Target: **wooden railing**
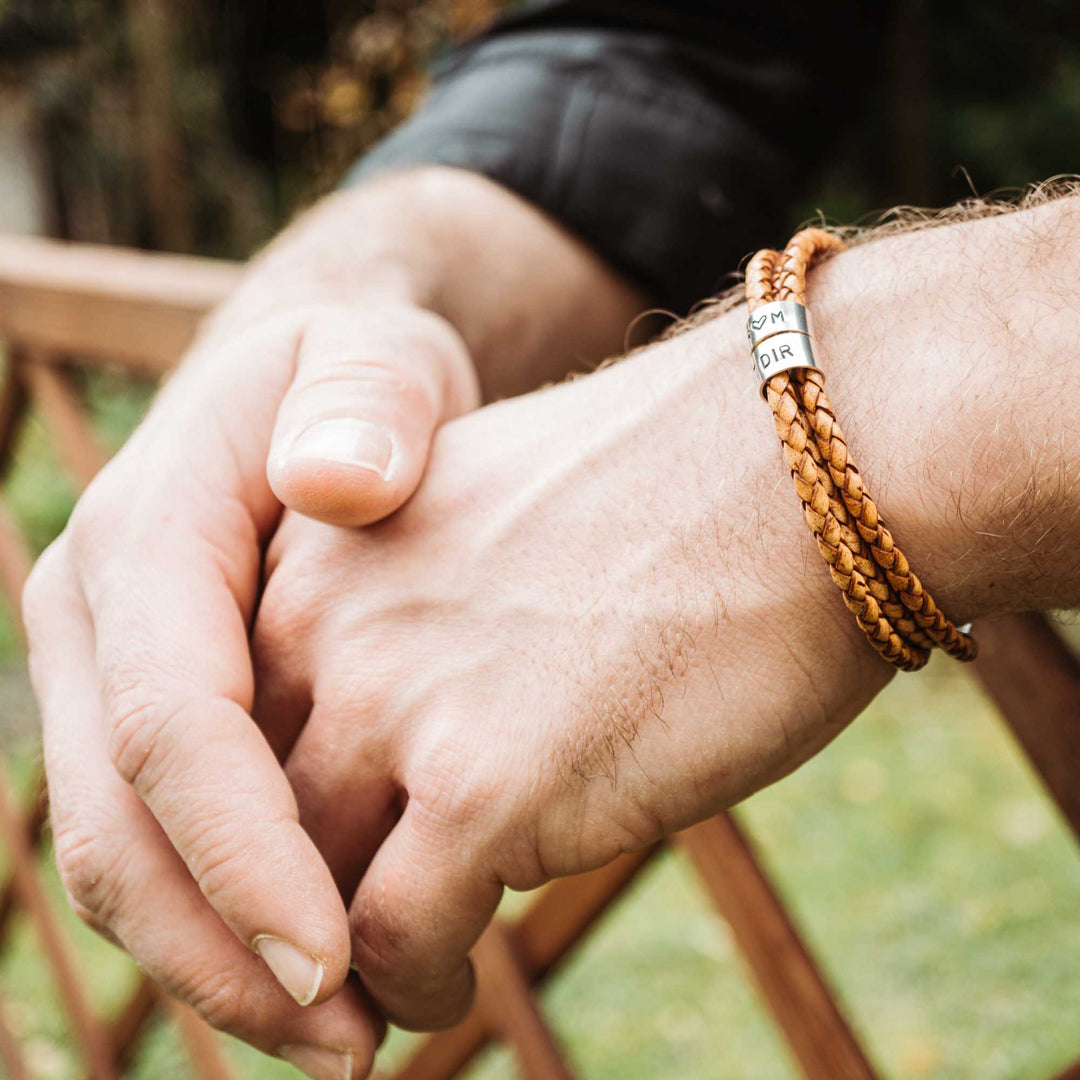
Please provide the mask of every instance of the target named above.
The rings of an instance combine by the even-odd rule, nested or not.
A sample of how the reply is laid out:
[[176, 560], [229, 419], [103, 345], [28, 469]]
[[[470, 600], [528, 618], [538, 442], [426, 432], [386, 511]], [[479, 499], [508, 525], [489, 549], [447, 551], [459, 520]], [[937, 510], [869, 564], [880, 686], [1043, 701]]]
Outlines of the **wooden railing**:
[[[0, 390], [0, 470], [7, 469], [18, 428], [31, 406], [40, 412], [61, 463], [76, 486], [82, 488], [106, 460], [70, 375], [72, 365], [111, 365], [142, 376], [161, 376], [175, 364], [203, 315], [237, 284], [238, 267], [213, 261], [8, 238], [0, 240], [0, 333], [8, 355]], [[508, 1042], [526, 1079], [571, 1078], [572, 1070], [537, 1005], [535, 992], [660, 849], [661, 844], [586, 875], [553, 882], [516, 921], [495, 920], [474, 950], [479, 986], [476, 1005], [463, 1024], [424, 1040], [395, 1075], [402, 1080], [444, 1080], [457, 1074], [491, 1039]], [[812, 1080], [856, 1080], [876, 1075], [734, 816], [723, 813], [676, 836], [732, 932], [767, 1006], [804, 1074]], [[9, 880], [0, 884], [0, 946], [16, 906], [29, 913], [90, 1077], [100, 1080], [122, 1076], [148, 1020], [165, 1008], [172, 1013], [197, 1077], [224, 1080], [232, 1075], [215, 1036], [187, 1007], [166, 1002], [150, 982], [141, 982], [117, 1017], [108, 1023], [97, 1015], [76, 970], [71, 949], [44, 889], [37, 858], [45, 830], [44, 781], [20, 812], [0, 767], [0, 830], [11, 868]], [[1074, 830], [1080, 835], [1080, 666], [1053, 629], [1041, 616], [1025, 615], [979, 624], [983, 655], [975, 667]], [[0, 498], [0, 588], [14, 613], [32, 558], [12, 516]], [[0, 1000], [0, 1062], [12, 1080], [30, 1076]], [[1080, 1064], [1062, 1075], [1080, 1078]]]

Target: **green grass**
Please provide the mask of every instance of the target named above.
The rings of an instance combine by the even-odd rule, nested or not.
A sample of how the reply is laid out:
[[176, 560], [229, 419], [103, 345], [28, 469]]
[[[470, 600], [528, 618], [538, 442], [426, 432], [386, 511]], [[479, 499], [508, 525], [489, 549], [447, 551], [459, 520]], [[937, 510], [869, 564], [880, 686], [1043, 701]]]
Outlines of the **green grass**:
[[[796, 774], [750, 800], [739, 813], [870, 1052], [886, 1077], [1024, 1080], [1049, 1074], [1080, 1054], [1080, 860], [1075, 843], [988, 703], [965, 672], [943, 660], [917, 676], [901, 676], [842, 737]], [[782, 1041], [757, 998], [726, 925], [717, 917], [683, 857], [669, 853], [645, 872], [543, 995], [543, 1006], [580, 1075], [595, 1080], [673, 1077], [701, 1080], [779, 1080], [797, 1075]], [[81, 1075], [63, 1013], [31, 927], [21, 915], [0, 960], [0, 996], [40, 1079], [65, 1080]], [[45, 438], [35, 422], [23, 441], [7, 497], [37, 547], [61, 524], [73, 497], [44, 450]], [[42, 863], [85, 979], [102, 1014], [114, 1013], [136, 979], [132, 964], [67, 913], [47, 855]], [[189, 1076], [175, 1032], [159, 1024], [144, 1039], [133, 1075], [147, 1080]], [[114, 445], [141, 409], [145, 394], [96, 383], [92, 391], [106, 440]], [[33, 729], [9, 721], [5, 746], [18, 786], [25, 792], [37, 765]], [[224, 1039], [242, 1078], [293, 1077], [291, 1070]], [[511, 1057], [498, 1048], [480, 1058], [469, 1075], [487, 1080], [517, 1076]], [[18, 675], [0, 679], [9, 719], [29, 711]], [[393, 1034], [383, 1055], [387, 1064], [407, 1053], [412, 1038]], [[522, 897], [507, 902], [520, 911]]]

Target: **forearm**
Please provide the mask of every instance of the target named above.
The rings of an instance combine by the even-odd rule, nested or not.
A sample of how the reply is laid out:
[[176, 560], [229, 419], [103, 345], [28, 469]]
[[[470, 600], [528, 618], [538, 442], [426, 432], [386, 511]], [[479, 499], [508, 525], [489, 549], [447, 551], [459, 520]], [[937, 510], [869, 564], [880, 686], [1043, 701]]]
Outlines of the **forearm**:
[[1069, 606], [1080, 600], [1080, 559], [1074, 554], [1080, 491], [1073, 465], [1080, 452], [1080, 389], [1075, 378], [1080, 330], [1080, 300], [1076, 252], [1080, 251], [1080, 199], [1068, 198], [1020, 212], [882, 239], [844, 254], [811, 274], [810, 298], [829, 387], [868, 481], [924, 580], [946, 608], [962, 620], [1004, 610]]
[[327, 198], [293, 224], [254, 261], [245, 283], [211, 323], [211, 330], [250, 324], [285, 307], [328, 301], [367, 299], [377, 305], [414, 305], [442, 315], [463, 338], [475, 364], [486, 399], [514, 395], [623, 350], [629, 324], [648, 302], [583, 244], [527, 202], [484, 177], [461, 170], [433, 166], [380, 177]]
[[[947, 611], [959, 621], [1010, 609], [1060, 607], [1080, 602], [1080, 556], [1076, 555], [1080, 485], [1074, 464], [1080, 457], [1080, 382], [1075, 378], [1080, 335], [1080, 197], [1068, 197], [1023, 211], [936, 228], [885, 235], [839, 254], [809, 273], [808, 302], [814, 322], [815, 354], [862, 475], [914, 567]], [[730, 464], [717, 456], [734, 453], [747, 469], [741, 501], [762, 532], [748, 540], [769, 551], [779, 572], [803, 562], [824, 581], [823, 603], [839, 607], [787, 476], [770, 411], [760, 398], [745, 343], [746, 306], [740, 306], [623, 363], [621, 375], [625, 414], [666, 460], [697, 463], [669, 500], [686, 500], [691, 513], [709, 513], [730, 502]], [[732, 557], [723, 546], [706, 544], [697, 555], [702, 573]]]
[[[1080, 603], [1080, 484], [1074, 463], [1080, 459], [1080, 388], [1074, 375], [1080, 334], [1080, 296], [1075, 253], [1080, 250], [1080, 198], [1067, 198], [1028, 211], [882, 238], [843, 253], [810, 273], [808, 300], [815, 324], [815, 352], [855, 460], [889, 527], [939, 606], [958, 623], [979, 617], [1006, 611], [1070, 607]], [[687, 408], [706, 424], [708, 414], [739, 418], [738, 453], [746, 471], [740, 511], [733, 515], [729, 465], [709, 464], [702, 487], [708, 500], [711, 475], [716, 485], [710, 510], [725, 515], [725, 529], [701, 544], [695, 573], [707, 581], [734, 564], [749, 567], [751, 580], [764, 588], [769, 601], [740, 633], [767, 629], [778, 675], [760, 694], [785, 699], [795, 684], [812, 686], [823, 724], [800, 750], [779, 755], [779, 770], [788, 771], [867, 705], [893, 673], [868, 646], [828, 576], [785, 468], [769, 409], [759, 398], [744, 342], [745, 306], [665, 345], [700, 370], [704, 381], [685, 395]], [[737, 635], [722, 631], [713, 640], [710, 663], [721, 670]], [[701, 429], [686, 415], [682, 423], [700, 439]], [[708, 612], [696, 612], [697, 625], [705, 624]]]
[[[761, 401], [747, 350], [744, 305], [625, 361], [593, 382], [581, 412], [594, 417], [585, 451], [565, 433], [545, 432], [545, 446], [568, 444], [563, 456], [584, 457], [589, 466], [574, 474], [580, 489], [559, 520], [542, 483], [529, 485], [536, 498], [512, 503], [519, 518], [561, 521], [569, 552], [544, 551], [570, 580], [597, 550], [606, 553], [612, 613], [602, 649], [582, 649], [585, 735], [611, 753], [630, 794], [623, 805], [657, 806], [658, 794], [635, 760], [669, 763], [685, 784], [665, 792], [656, 815], [666, 830], [682, 827], [782, 776], [826, 744], [888, 683], [893, 671], [868, 645], [830, 578], [786, 469], [769, 408]], [[862, 476], [913, 567], [946, 613], [959, 623], [978, 618], [1000, 611], [1073, 606], [1080, 600], [1080, 564], [1075, 545], [1080, 497], [1074, 462], [1080, 459], [1080, 391], [1071, 369], [1080, 332], [1080, 291], [1072, 252], [1080, 250], [1080, 200], [1070, 199], [1021, 213], [881, 239], [844, 253], [811, 272], [809, 286], [818, 361]], [[634, 542], [626, 549], [603, 538], [603, 521], [617, 521]], [[617, 473], [603, 476], [601, 463], [617, 445]], [[559, 489], [560, 461], [550, 449], [552, 488]], [[648, 817], [633, 826], [648, 836]], [[662, 709], [663, 725], [648, 719]]]

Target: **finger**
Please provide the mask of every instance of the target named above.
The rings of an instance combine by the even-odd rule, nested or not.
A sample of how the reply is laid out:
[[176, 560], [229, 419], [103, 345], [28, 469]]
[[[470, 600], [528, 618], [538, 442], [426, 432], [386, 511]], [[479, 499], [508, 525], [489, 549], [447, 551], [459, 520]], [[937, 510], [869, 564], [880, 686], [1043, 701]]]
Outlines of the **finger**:
[[116, 769], [148, 806], [211, 904], [244, 943], [257, 950], [285, 987], [301, 1005], [326, 1000], [342, 985], [349, 967], [348, 919], [329, 869], [300, 825], [294, 795], [270, 747], [251, 719], [252, 675], [245, 620], [225, 573], [216, 569], [215, 555], [180, 526], [154, 535], [139, 554], [126, 548], [130, 538], [119, 538], [109, 565], [84, 578], [96, 642], [96, 653], [110, 754]]
[[36, 612], [31, 619], [31, 671], [41, 708], [55, 850], [64, 883], [74, 907], [86, 921], [126, 948], [146, 972], [170, 992], [188, 1002], [210, 1023], [268, 1052], [287, 1057], [316, 1077], [360, 1077], [366, 1075], [383, 1030], [351, 987], [316, 1009], [303, 1009], [290, 998], [255, 954], [244, 948], [207, 903], [168, 840], [140, 800], [113, 768], [105, 748], [106, 724], [100, 704], [89, 621], [69, 593], [67, 605], [57, 605], [45, 620]]
[[[298, 803], [301, 823], [326, 861], [343, 896], [352, 896], [373, 856], [399, 820], [405, 798], [392, 777], [385, 748], [386, 740], [380, 736], [377, 718], [364, 715], [361, 706], [343, 708], [317, 704], [291, 751], [284, 767]], [[367, 733], [367, 737], [357, 737], [357, 729]]]
[[493, 915], [503, 892], [501, 883], [485, 871], [478, 852], [469, 849], [453, 828], [413, 800], [369, 866], [349, 908], [353, 939], [353, 961], [365, 985], [390, 1020], [406, 1029], [433, 1030], [453, 1025], [468, 1011], [474, 992], [474, 975], [468, 954]]
[[[273, 754], [248, 717], [252, 679], [246, 626], [253, 613], [259, 584], [262, 544], [281, 511], [266, 481], [265, 466], [275, 414], [291, 378], [309, 313], [290, 310], [243, 332], [207, 336], [171, 381], [138, 431], [96, 479], [77, 507], [61, 542], [74, 566], [93, 620], [100, 692], [117, 765], [137, 786], [213, 905], [246, 945], [260, 945], [266, 962], [297, 1000], [324, 1000], [343, 982], [348, 964], [348, 919], [327, 868], [297, 822], [295, 802]], [[39, 585], [38, 609], [70, 601], [63, 587], [53, 598]]]
[[[329, 611], [317, 598], [322, 592], [317, 579], [321, 571], [321, 562], [305, 544], [289, 544], [298, 524], [308, 533], [315, 527], [300, 516], [286, 512], [264, 554], [264, 588], [251, 635], [250, 650], [255, 680], [255, 692], [252, 715], [280, 762], [284, 762], [311, 713], [314, 675], [322, 646], [320, 627]], [[289, 552], [287, 570], [278, 573], [284, 551]], [[323, 531], [337, 535], [342, 531], [328, 526]]]
[[[284, 625], [289, 611], [269, 605], [274, 612], [273, 627], [261, 612], [252, 633], [251, 653], [255, 683], [252, 716], [279, 762], [285, 762], [312, 710], [311, 680], [306, 646], [309, 640], [306, 617], [294, 625]], [[263, 611], [268, 611], [264, 595]]]
[[267, 472], [272, 489], [285, 506], [331, 524], [360, 526], [380, 519], [397, 509], [415, 491], [425, 467], [434, 430], [443, 421], [478, 404], [478, 383], [463, 343], [451, 326], [436, 316], [412, 307], [381, 310], [329, 306], [310, 320], [299, 348], [295, 377], [279, 408]]
[[[363, 688], [352, 681], [329, 680], [334, 693], [331, 701], [313, 702], [315, 673], [326, 654], [326, 641], [321, 629], [326, 613], [304, 583], [318, 561], [303, 543], [290, 545], [290, 528], [298, 524], [309, 535], [314, 526], [296, 515], [286, 514], [267, 552], [268, 580], [250, 641], [257, 689], [252, 715], [284, 766], [298, 805], [300, 822], [326, 861], [342, 895], [351, 897], [369, 861], [400, 816], [403, 800], [390, 768], [384, 718], [365, 706]], [[277, 570], [280, 544], [290, 549], [287, 566]], [[321, 531], [341, 535], [343, 531], [327, 526]]]

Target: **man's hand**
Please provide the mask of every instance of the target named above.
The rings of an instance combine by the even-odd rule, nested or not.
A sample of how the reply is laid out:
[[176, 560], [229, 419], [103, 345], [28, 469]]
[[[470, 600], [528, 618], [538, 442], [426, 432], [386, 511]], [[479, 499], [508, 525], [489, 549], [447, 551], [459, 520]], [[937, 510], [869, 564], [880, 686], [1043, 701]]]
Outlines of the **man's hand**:
[[[784, 470], [770, 415], [752, 384], [740, 310], [576, 382], [479, 411], [440, 429], [424, 484], [402, 513], [361, 533], [336, 530], [287, 514], [267, 554], [269, 578], [255, 627], [256, 716], [286, 767], [305, 829], [319, 847], [350, 906], [353, 959], [367, 988], [392, 1020], [421, 1029], [452, 1023], [469, 1004], [472, 977], [467, 957], [507, 885], [518, 890], [601, 864], [726, 807], [789, 771], [832, 739], [893, 673], [866, 644], [827, 576]], [[1078, 562], [1068, 534], [1080, 503], [1075, 475], [1077, 390], [1068, 372], [1046, 369], [1041, 357], [1076, 338], [1075, 267], [1059, 266], [1052, 290], [1045, 284], [1050, 252], [1062, 260], [1077, 232], [1075, 200], [1023, 214], [881, 241], [845, 254], [813, 273], [811, 289], [820, 356], [865, 474], [924, 580], [957, 620], [1011, 607], [1073, 602], [1080, 593]], [[1044, 348], [1024, 356], [1028, 336], [1038, 326]]]
[[[190, 1002], [217, 1026], [285, 1056], [330, 1054], [329, 1075], [364, 1074], [379, 1030], [351, 988], [340, 994], [350, 964], [347, 914], [322, 857], [298, 822], [295, 798], [269, 745], [249, 717], [254, 687], [247, 639], [260, 585], [262, 547], [279, 519], [280, 502], [329, 521], [358, 524], [380, 519], [407, 500], [420, 480], [436, 425], [478, 404], [481, 383], [491, 392], [513, 390], [556, 373], [551, 369], [615, 349], [639, 299], [580, 246], [520, 200], [476, 176], [435, 169], [388, 179], [327, 201], [261, 256], [235, 298], [217, 315], [134, 437], [91, 485], [62, 536], [39, 561], [24, 599], [33, 679], [41, 703], [56, 846], [62, 878], [78, 912], [122, 945], [165, 987]], [[575, 336], [569, 317], [591, 302], [603, 316]], [[492, 292], [495, 267], [512, 292]]]

